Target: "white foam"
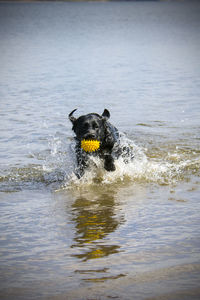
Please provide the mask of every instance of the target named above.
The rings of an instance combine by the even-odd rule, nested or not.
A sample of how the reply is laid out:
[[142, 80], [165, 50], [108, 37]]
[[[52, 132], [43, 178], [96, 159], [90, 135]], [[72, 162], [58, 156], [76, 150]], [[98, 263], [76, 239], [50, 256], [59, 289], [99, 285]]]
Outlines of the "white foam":
[[167, 185], [177, 183], [177, 181], [187, 178], [189, 172], [198, 172], [200, 166], [199, 153], [195, 152], [191, 149], [180, 147], [176, 145], [162, 144], [149, 144], [147, 148], [138, 145], [132, 140], [128, 139], [125, 135], [121, 134], [120, 137], [120, 145], [131, 149], [131, 153], [125, 155], [126, 163], [122, 156], [115, 160], [116, 171], [112, 172], [109, 172], [104, 169], [104, 162], [99, 158], [94, 156], [90, 156], [90, 163], [89, 168], [86, 169], [84, 174], [79, 180], [75, 174], [76, 172], [76, 165], [75, 142], [71, 139], [66, 140], [66, 137], [60, 136], [51, 137], [49, 141], [49, 151], [45, 152], [46, 157], [43, 161], [43, 169], [45, 181], [50, 183], [54, 180], [61, 182], [61, 188], [65, 188], [69, 189], [85, 187], [97, 185], [103, 186], [106, 185], [130, 182], [145, 183], [154, 183], [162, 185]]
[[93, 184], [110, 184], [118, 182], [127, 181], [132, 181], [141, 183], [152, 182], [159, 184], [170, 184], [176, 182], [180, 178], [184, 168], [188, 165], [189, 161], [179, 161], [177, 157], [174, 161], [163, 160], [163, 157], [159, 158], [148, 158], [145, 153], [146, 149], [142, 147], [137, 146], [134, 142], [127, 138], [123, 136], [123, 138], [121, 141], [122, 145], [126, 146], [128, 145], [132, 150], [135, 158], [126, 157], [128, 162], [129, 163], [125, 163], [123, 157], [118, 158], [115, 162], [116, 170], [113, 172], [109, 172], [104, 169], [102, 160], [97, 157], [91, 156], [90, 160], [91, 162], [89, 168], [85, 172], [82, 178], [78, 179], [74, 173], [69, 175], [67, 181], [64, 185], [66, 187], [78, 187], [85, 186]]

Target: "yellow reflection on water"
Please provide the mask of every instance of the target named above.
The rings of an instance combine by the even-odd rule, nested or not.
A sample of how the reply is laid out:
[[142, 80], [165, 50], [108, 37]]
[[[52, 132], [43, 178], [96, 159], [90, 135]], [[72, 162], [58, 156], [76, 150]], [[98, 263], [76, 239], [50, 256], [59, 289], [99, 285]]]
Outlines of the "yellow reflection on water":
[[95, 259], [104, 257], [110, 255], [110, 254], [119, 252], [120, 245], [116, 244], [109, 245], [105, 239], [107, 235], [113, 233], [117, 228], [123, 221], [123, 217], [118, 216], [116, 212], [115, 193], [113, 189], [105, 191], [95, 190], [95, 191], [90, 189], [89, 191], [85, 192], [77, 197], [72, 205], [73, 217], [72, 219], [75, 224], [76, 233], [74, 239], [73, 248], [79, 248], [79, 253], [72, 255], [84, 261], [91, 259]]

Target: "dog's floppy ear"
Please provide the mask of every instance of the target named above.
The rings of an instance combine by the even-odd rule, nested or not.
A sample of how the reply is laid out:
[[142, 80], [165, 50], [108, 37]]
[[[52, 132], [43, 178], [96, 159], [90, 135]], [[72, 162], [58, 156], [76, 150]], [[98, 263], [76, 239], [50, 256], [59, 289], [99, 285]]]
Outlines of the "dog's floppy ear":
[[102, 115], [102, 117], [106, 120], [108, 120], [110, 117], [110, 112], [106, 109], [104, 109], [104, 111]]
[[73, 113], [78, 109], [74, 109], [68, 116], [70, 121], [71, 121], [73, 125], [74, 123], [76, 120], [76, 119], [73, 115]]

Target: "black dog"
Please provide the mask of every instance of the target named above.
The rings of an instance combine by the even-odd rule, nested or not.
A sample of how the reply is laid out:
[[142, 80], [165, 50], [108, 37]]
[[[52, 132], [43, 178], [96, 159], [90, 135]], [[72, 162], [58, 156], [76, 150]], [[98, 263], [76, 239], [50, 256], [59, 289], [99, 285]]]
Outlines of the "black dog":
[[[73, 125], [72, 128], [76, 135], [75, 139], [76, 141], [76, 146], [75, 150], [77, 159], [78, 169], [77, 177], [81, 177], [84, 173], [84, 169], [88, 166], [88, 159], [90, 155], [97, 155], [104, 160], [104, 168], [108, 171], [114, 171], [115, 169], [114, 159], [118, 157], [121, 153], [119, 145], [119, 132], [112, 124], [108, 122], [110, 115], [109, 111], [106, 108], [101, 116], [95, 113], [90, 113], [86, 115], [81, 116], [78, 118], [74, 118], [73, 113], [77, 110], [75, 109], [69, 114], [69, 118]], [[87, 153], [81, 149], [81, 139], [90, 140], [100, 140], [100, 148], [96, 151], [91, 153]]]

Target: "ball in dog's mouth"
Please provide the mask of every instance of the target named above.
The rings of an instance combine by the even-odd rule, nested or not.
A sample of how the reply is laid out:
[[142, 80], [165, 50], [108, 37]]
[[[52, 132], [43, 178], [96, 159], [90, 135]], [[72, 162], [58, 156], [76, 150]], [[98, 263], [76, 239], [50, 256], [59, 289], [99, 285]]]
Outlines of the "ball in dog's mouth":
[[81, 141], [81, 148], [86, 152], [93, 152], [98, 150], [100, 146], [100, 141], [96, 140], [85, 140], [85, 139]]

